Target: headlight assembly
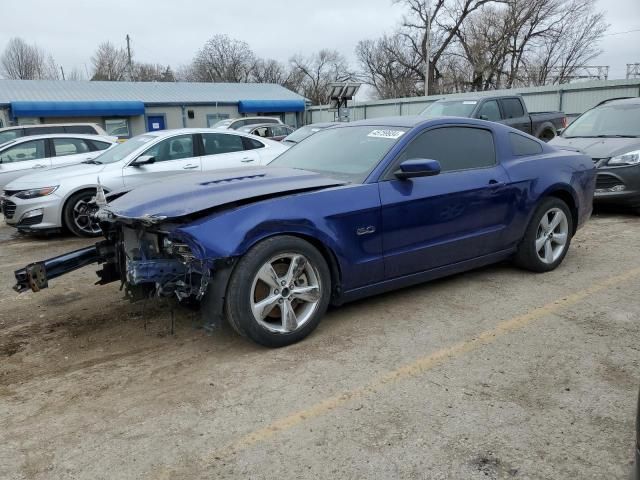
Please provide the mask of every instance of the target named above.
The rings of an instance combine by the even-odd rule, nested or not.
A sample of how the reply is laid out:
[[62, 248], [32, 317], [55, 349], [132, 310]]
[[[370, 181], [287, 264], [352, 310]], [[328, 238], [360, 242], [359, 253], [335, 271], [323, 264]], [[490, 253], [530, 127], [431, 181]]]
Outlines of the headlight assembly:
[[640, 150], [635, 150], [637, 151], [632, 151], [624, 154], [613, 157], [608, 161], [608, 166], [612, 166], [619, 165], [617, 166], [630, 165], [640, 165]]
[[23, 199], [30, 199], [47, 196], [51, 194], [57, 190], [58, 186], [52, 186], [26, 190], [21, 191], [14, 195], [18, 198]]

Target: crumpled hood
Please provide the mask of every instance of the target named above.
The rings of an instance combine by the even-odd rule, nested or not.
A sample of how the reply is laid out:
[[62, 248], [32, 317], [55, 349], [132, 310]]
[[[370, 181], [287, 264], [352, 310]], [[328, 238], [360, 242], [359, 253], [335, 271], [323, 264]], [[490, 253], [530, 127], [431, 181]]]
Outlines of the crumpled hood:
[[151, 221], [169, 218], [177, 218], [232, 203], [263, 197], [342, 185], [346, 182], [327, 177], [313, 172], [296, 169], [273, 167], [228, 169], [211, 172], [201, 172], [185, 174], [140, 186], [109, 203], [104, 209], [118, 217]]
[[608, 158], [626, 153], [630, 151], [640, 149], [640, 138], [570, 138], [556, 137], [548, 143], [558, 148], [567, 147], [571, 147], [576, 148], [595, 159]]
[[58, 167], [26, 175], [18, 178], [6, 186], [5, 189], [10, 190], [18, 190], [43, 187], [47, 186], [60, 185], [64, 180], [75, 177], [89, 174], [97, 178], [102, 171], [111, 165], [81, 164], [75, 164], [71, 165]]

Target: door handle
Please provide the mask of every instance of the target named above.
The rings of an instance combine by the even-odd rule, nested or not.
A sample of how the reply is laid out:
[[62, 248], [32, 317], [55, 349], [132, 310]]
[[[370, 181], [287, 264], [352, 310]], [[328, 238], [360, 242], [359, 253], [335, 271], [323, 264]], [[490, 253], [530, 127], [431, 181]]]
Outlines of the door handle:
[[32, 167], [33, 169], [46, 168], [46, 166], [41, 164], [37, 164]]
[[254, 158], [250, 158], [246, 157], [241, 160], [241, 162], [246, 163], [252, 162], [256, 160]]
[[195, 169], [199, 167], [197, 165], [193, 165], [189, 164], [191, 165], [186, 165], [182, 168], [185, 169]]
[[501, 187], [506, 185], [506, 183], [497, 181], [498, 180], [491, 179], [489, 182], [489, 186], [492, 188], [496, 188]]

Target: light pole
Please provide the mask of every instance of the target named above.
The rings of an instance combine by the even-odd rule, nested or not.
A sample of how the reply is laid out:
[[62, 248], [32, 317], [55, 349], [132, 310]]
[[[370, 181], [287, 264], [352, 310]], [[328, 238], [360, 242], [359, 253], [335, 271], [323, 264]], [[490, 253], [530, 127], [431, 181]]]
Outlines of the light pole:
[[426, 28], [425, 51], [425, 97], [429, 96], [429, 82], [430, 50], [430, 29], [431, 23], [430, 6], [430, 2], [427, 2], [426, 7], [426, 21], [427, 19]]

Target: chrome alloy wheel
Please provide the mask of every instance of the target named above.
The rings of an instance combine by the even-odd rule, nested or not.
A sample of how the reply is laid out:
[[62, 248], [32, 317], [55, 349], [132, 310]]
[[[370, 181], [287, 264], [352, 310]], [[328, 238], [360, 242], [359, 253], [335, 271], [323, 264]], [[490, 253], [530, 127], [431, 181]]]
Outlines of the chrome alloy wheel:
[[312, 317], [320, 302], [321, 294], [320, 276], [317, 270], [306, 257], [297, 253], [285, 253], [276, 255], [269, 260], [259, 269], [252, 282], [251, 295], [251, 310], [257, 322], [262, 326], [270, 331], [280, 333], [291, 333], [303, 327]]
[[92, 235], [100, 234], [101, 229], [97, 221], [92, 218], [90, 209], [88, 204], [94, 196], [90, 194], [90, 196], [79, 198], [77, 202], [73, 206], [72, 217], [73, 215], [73, 221], [76, 227], [83, 232]]
[[552, 208], [545, 213], [542, 217], [537, 230], [535, 248], [538, 256], [541, 261], [546, 264], [552, 264], [561, 257], [566, 247], [569, 233], [568, 220], [564, 211], [558, 208]]

